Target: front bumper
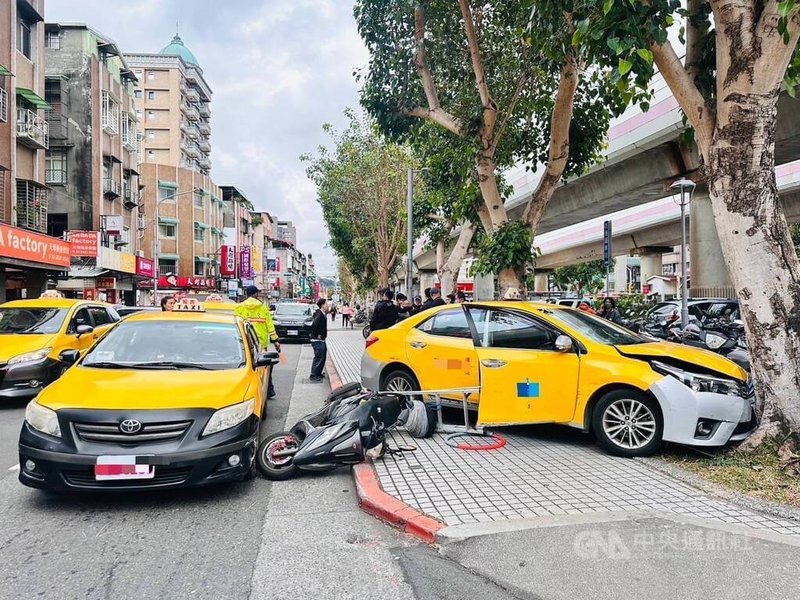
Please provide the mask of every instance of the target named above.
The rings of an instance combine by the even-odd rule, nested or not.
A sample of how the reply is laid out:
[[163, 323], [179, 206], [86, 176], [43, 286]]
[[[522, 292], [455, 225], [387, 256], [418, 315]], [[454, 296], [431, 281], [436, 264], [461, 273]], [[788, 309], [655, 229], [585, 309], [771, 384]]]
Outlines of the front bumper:
[[[253, 462], [258, 442], [258, 417], [252, 416], [234, 428], [204, 437], [198, 437], [213, 411], [202, 409], [176, 411], [58, 411], [62, 434], [61, 439], [45, 435], [31, 428], [27, 423], [23, 423], [19, 445], [20, 482], [30, 487], [58, 491], [120, 491], [166, 489], [201, 486], [239, 480], [245, 476]], [[120, 422], [125, 419], [169, 421], [186, 419], [191, 417], [192, 423], [180, 438], [166, 442], [126, 444], [83, 440], [75, 427], [75, 423], [97, 423]], [[97, 481], [93, 474], [98, 455], [136, 456], [136, 463], [154, 465], [154, 478]], [[239, 454], [239, 464], [233, 468], [227, 460], [235, 454]], [[34, 469], [29, 469], [28, 460], [36, 464]]]
[[380, 380], [381, 374], [386, 364], [373, 359], [367, 352], [363, 352], [361, 362], [361, 383], [364, 388], [373, 391], [379, 391], [380, 387]]
[[309, 327], [301, 323], [298, 324], [276, 323], [274, 325], [277, 334], [280, 339], [311, 339], [311, 332]]
[[[747, 438], [757, 426], [752, 399], [737, 396], [706, 392], [696, 392], [673, 377], [665, 376], [650, 387], [650, 391], [659, 402], [664, 419], [663, 440], [686, 445], [712, 447], [722, 446], [730, 442], [740, 441]], [[697, 429], [700, 419], [713, 424], [713, 429], [710, 435], [697, 435]]]
[[63, 365], [60, 361], [48, 357], [41, 360], [14, 364], [10, 365], [6, 364], [0, 368], [0, 400], [31, 399], [37, 395], [45, 386], [55, 380]]

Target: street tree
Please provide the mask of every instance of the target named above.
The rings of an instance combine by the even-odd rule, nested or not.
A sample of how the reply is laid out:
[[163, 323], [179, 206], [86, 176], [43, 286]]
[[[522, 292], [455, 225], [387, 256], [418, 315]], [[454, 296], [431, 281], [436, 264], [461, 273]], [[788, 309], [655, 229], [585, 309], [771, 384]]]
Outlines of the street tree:
[[605, 283], [606, 269], [602, 260], [596, 260], [558, 268], [554, 269], [552, 273], [552, 280], [561, 290], [565, 290], [580, 295], [594, 295], [602, 289]]
[[[793, 434], [796, 441], [800, 435], [800, 267], [777, 191], [775, 175], [775, 136], [778, 98], [784, 87], [793, 96], [800, 71], [800, 59], [796, 52], [800, 29], [800, 3], [796, 0], [689, 0], [684, 4], [678, 0], [592, 0], [594, 11], [576, 26], [575, 40], [589, 48], [591, 62], [615, 66], [621, 86], [646, 86], [656, 65], [691, 126], [703, 164], [702, 173], [706, 181], [722, 251], [741, 306], [759, 400], [763, 402], [761, 424], [753, 443], [775, 434]], [[668, 37], [668, 29], [683, 19], [687, 55], [682, 62]]]
[[[532, 239], [550, 197], [561, 179], [594, 163], [611, 115], [621, 109], [625, 99], [602, 68], [583, 71], [582, 49], [572, 43], [574, 26], [573, 0], [543, 0], [491, 3], [468, 0], [428, 0], [411, 3], [406, 0], [358, 0], [354, 9], [358, 27], [371, 55], [369, 65], [363, 76], [362, 104], [376, 119], [382, 130], [395, 139], [412, 140], [424, 122], [432, 123], [448, 133], [455, 150], [470, 159], [482, 201], [474, 209], [474, 218], [466, 222], [486, 231], [480, 248], [479, 269], [497, 272], [501, 290], [521, 286], [521, 274], [532, 258]], [[520, 162], [545, 165], [544, 175], [528, 202], [522, 221], [510, 221], [497, 174]], [[465, 238], [470, 233], [462, 227]]]
[[329, 232], [332, 247], [359, 283], [359, 291], [364, 292], [376, 286], [388, 287], [390, 277], [397, 268], [405, 240], [407, 169], [414, 164], [410, 149], [386, 140], [377, 130], [372, 122], [360, 119], [348, 109], [349, 126], [342, 132], [337, 132], [329, 125], [322, 126], [332, 139], [334, 147], [319, 146], [317, 156], [304, 155], [300, 159], [308, 163], [307, 176], [316, 183], [318, 197]]

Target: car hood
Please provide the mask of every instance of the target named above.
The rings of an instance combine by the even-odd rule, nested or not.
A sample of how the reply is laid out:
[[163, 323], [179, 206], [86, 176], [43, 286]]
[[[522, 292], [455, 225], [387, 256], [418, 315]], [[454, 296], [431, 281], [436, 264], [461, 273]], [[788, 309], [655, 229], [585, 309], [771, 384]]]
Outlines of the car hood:
[[720, 355], [707, 350], [669, 342], [653, 342], [640, 344], [615, 346], [618, 352], [624, 356], [642, 359], [670, 358], [684, 362], [697, 365], [716, 372], [722, 375], [743, 381], [747, 380], [747, 373], [735, 363]]
[[49, 346], [53, 340], [55, 336], [51, 334], [0, 334], [0, 363], [5, 362], [13, 357], [23, 353], [35, 351]]
[[246, 400], [248, 393], [253, 393], [251, 383], [256, 376], [255, 372], [246, 367], [234, 370], [209, 371], [193, 370], [125, 370], [90, 368], [78, 365], [66, 371], [62, 377], [42, 391], [37, 398], [37, 402], [54, 410], [65, 408], [153, 410], [179, 408], [204, 408], [217, 409]]

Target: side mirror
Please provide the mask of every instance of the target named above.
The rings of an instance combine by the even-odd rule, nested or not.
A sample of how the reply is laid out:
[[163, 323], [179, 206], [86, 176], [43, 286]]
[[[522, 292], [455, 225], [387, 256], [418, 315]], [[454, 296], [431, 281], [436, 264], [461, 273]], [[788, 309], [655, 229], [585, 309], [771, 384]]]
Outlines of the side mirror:
[[80, 356], [79, 351], [75, 350], [63, 350], [59, 355], [59, 359], [65, 364], [70, 366], [75, 364], [79, 360]]
[[83, 335], [92, 333], [94, 331], [94, 327], [89, 325], [78, 325], [76, 328], [77, 337], [79, 338]]
[[279, 353], [275, 352], [262, 352], [257, 355], [255, 361], [254, 366], [255, 368], [275, 365], [279, 362]]
[[555, 347], [558, 352], [564, 352], [562, 353], [570, 352], [573, 348], [573, 344], [572, 340], [569, 336], [563, 335], [559, 335], [555, 342]]

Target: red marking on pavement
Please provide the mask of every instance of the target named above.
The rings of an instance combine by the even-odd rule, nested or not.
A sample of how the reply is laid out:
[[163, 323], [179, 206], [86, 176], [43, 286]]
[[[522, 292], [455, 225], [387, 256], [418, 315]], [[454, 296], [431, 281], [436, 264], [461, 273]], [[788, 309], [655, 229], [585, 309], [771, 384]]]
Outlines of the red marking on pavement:
[[380, 519], [429, 544], [435, 541], [436, 533], [445, 526], [442, 522], [427, 516], [385, 492], [381, 487], [376, 473], [371, 463], [359, 463], [352, 468], [360, 507], [367, 512]]
[[473, 451], [482, 451], [495, 450], [504, 447], [506, 444], [506, 439], [502, 436], [498, 434], [492, 433], [491, 437], [495, 439], [495, 442], [491, 444], [481, 445], [472, 445], [464, 443], [459, 444], [455, 447], [460, 450]]
[[325, 368], [327, 372], [331, 389], [332, 391], [337, 389], [342, 386], [342, 382], [338, 373], [335, 366], [334, 362], [330, 353], [329, 352], [326, 358], [326, 363]]

